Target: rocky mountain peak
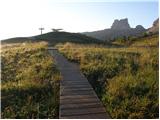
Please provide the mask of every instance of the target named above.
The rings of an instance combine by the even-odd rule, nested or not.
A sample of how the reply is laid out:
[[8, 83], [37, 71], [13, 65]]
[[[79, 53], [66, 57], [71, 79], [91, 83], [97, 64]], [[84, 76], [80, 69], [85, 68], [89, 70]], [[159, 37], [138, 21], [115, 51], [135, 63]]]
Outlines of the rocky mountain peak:
[[138, 30], [145, 30], [145, 28], [141, 25], [137, 25], [135, 29]]
[[128, 19], [126, 18], [124, 19], [116, 20], [118, 19], [114, 20], [114, 21], [111, 27], [111, 29], [119, 30], [124, 29], [130, 29], [130, 24], [129, 26]]
[[119, 19], [114, 20], [113, 24], [112, 24], [111, 28], [106, 29], [97, 31], [89, 32], [84, 33], [85, 35], [95, 38], [102, 40], [106, 40], [109, 41], [114, 39], [117, 38], [125, 36], [135, 36], [133, 37], [137, 36], [141, 36], [145, 31], [146, 33], [146, 29], [141, 25], [137, 25], [135, 28], [131, 28], [128, 22], [128, 19], [126, 18], [124, 19], [117, 20]]

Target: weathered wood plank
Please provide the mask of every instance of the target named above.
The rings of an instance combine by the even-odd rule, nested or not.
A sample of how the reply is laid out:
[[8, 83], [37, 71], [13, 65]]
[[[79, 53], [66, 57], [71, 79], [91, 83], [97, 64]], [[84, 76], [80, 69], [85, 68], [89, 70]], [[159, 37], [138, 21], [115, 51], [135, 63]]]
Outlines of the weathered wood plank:
[[80, 88], [84, 87], [83, 88], [87, 87], [91, 87], [89, 85], [85, 85], [73, 84], [72, 85], [70, 84], [66, 85], [62, 84], [64, 85], [61, 84], [62, 87], [74, 87], [77, 88], [75, 87]]
[[94, 95], [93, 91], [88, 91], [90, 92], [67, 92], [63, 93], [65, 92], [60, 93], [61, 96], [68, 95]]
[[67, 96], [66, 94], [65, 96], [61, 96], [60, 99], [67, 99], [72, 98], [70, 99], [78, 98], [76, 99], [85, 98], [95, 98], [97, 96], [91, 95], [69, 95]]
[[101, 103], [97, 102], [92, 102], [88, 103], [84, 103], [78, 104], [74, 103], [61, 105], [60, 109], [62, 110], [63, 109], [74, 109], [87, 108], [92, 108], [103, 107]]
[[77, 103], [78, 104], [85, 103], [98, 102], [96, 103], [100, 102], [98, 99], [94, 98], [88, 98], [84, 99], [86, 98], [83, 98], [79, 99], [61, 99], [60, 102], [62, 104], [68, 104], [73, 103], [73, 104]]
[[86, 88], [65, 88], [62, 90], [69, 91], [82, 91], [89, 90], [94, 90], [91, 88], [84, 87]]
[[63, 83], [62, 81], [61, 85], [64, 86], [86, 86], [91, 87], [86, 83]]
[[105, 114], [105, 109], [103, 108], [85, 108], [81, 109], [73, 109], [61, 110], [61, 113], [62, 117], [65, 116], [71, 116], [74, 115], [72, 116], [79, 115], [85, 115], [90, 114], [103, 113]]
[[87, 86], [61, 86], [60, 89], [63, 90], [67, 89], [65, 90], [70, 89], [89, 89], [87, 88], [91, 89], [93, 89]]
[[85, 79], [81, 79], [77, 80], [79, 79], [71, 80], [66, 80], [62, 79], [64, 80], [60, 82], [65, 84], [69, 83], [67, 84], [71, 83], [69, 84], [73, 83], [80, 84], [78, 83], [83, 83], [88, 84], [88, 81], [84, 80]]
[[70, 116], [62, 116], [61, 119], [103, 119], [110, 118], [108, 115], [107, 117], [105, 113], [94, 113], [94, 114], [80, 115], [72, 116], [74, 115]]

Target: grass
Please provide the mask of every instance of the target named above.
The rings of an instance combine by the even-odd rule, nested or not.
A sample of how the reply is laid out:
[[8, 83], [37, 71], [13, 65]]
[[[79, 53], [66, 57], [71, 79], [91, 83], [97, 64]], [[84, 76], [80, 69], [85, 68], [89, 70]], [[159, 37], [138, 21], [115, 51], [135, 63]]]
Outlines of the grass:
[[126, 46], [133, 47], [157, 47], [159, 43], [160, 42], [156, 39], [159, 37], [158, 34], [154, 34], [154, 35], [147, 36], [137, 37], [130, 37], [126, 40], [120, 39], [121, 40], [118, 39], [111, 43], [114, 45]]
[[[159, 98], [158, 94], [159, 92], [159, 88], [158, 83], [159, 85], [158, 74], [159, 70], [158, 65], [159, 67], [158, 58], [158, 46], [156, 45], [158, 42], [158, 36], [144, 38], [140, 41], [134, 41], [130, 46], [126, 47], [113, 48], [109, 48], [102, 46], [96, 46], [90, 45], [92, 46], [86, 45], [69, 43], [62, 45], [57, 46], [60, 52], [70, 60], [79, 63], [82, 71], [92, 85], [100, 99], [106, 107], [107, 112], [108, 111], [112, 118], [159, 118]], [[154, 39], [154, 47], [148, 42], [145, 42], [150, 41]]]
[[132, 45], [130, 46], [138, 46], [136, 47], [140, 46], [138, 47], [143, 46], [144, 46], [148, 47], [146, 46], [151, 47], [158, 46], [159, 45], [159, 41], [156, 39], [160, 36], [156, 35], [152, 35], [152, 36], [141, 38], [133, 41]]
[[31, 118], [58, 118], [59, 94], [59, 86], [60, 74], [55, 65], [54, 60], [49, 54], [46, 49], [47, 45], [46, 43], [42, 42], [38, 43], [26, 43], [9, 46], [2, 47], [1, 56], [2, 73], [1, 80], [1, 117], [4, 118]]

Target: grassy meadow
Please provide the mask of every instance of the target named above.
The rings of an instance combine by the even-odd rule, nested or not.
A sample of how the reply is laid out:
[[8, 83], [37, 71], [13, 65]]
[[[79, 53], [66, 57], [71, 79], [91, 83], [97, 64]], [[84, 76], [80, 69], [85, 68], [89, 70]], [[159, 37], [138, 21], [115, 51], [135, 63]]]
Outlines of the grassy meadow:
[[[82, 72], [87, 78], [91, 84], [108, 112], [112, 118], [159, 118], [159, 95], [158, 97], [159, 89], [159, 59], [158, 35], [154, 35], [135, 39], [130, 39], [130, 41], [115, 41], [109, 45], [103, 43], [99, 44], [93, 43], [93, 44], [67, 43], [58, 43], [55, 47], [70, 61], [78, 63]], [[5, 44], [1, 46], [1, 118], [58, 118], [59, 96], [59, 80], [61, 79], [60, 72], [57, 70], [54, 59], [50, 55], [46, 49], [48, 45], [46, 42], [36, 42], [34, 43], [28, 42], [23, 43]]]
[[47, 47], [47, 43], [43, 42], [38, 42], [40, 43], [28, 43], [18, 44], [2, 45], [1, 54], [1, 110], [1, 117], [4, 118], [58, 118], [59, 96], [59, 86], [60, 74], [55, 65], [54, 59], [51, 57], [46, 49]]
[[125, 43], [117, 43], [125, 46], [116, 48], [112, 47], [108, 48], [102, 45], [88, 45], [68, 43], [59, 45], [57, 47], [61, 53], [65, 56], [71, 61], [76, 62], [80, 64], [80, 68], [83, 73], [88, 79], [90, 83], [91, 83], [97, 94], [106, 108], [106, 111], [108, 111], [112, 118], [159, 118], [159, 95], [158, 97], [159, 89], [159, 70], [158, 65], [159, 67], [158, 56], [158, 36], [146, 37], [132, 41], [126, 47]]

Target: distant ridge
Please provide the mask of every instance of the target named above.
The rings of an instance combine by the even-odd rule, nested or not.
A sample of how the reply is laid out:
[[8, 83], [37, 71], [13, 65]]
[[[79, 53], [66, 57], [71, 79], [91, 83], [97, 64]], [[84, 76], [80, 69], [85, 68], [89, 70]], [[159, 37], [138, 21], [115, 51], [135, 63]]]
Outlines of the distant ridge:
[[61, 32], [50, 32], [45, 34], [44, 34], [31, 37], [20, 37], [12, 38], [4, 40], [1, 41], [2, 44], [7, 43], [17, 43], [28, 42], [28, 41], [32, 42], [45, 41], [49, 43], [50, 44], [59, 43], [68, 42], [83, 43], [98, 43], [102, 42], [100, 41], [95, 38], [90, 37], [85, 35], [79, 34], [81, 33], [77, 33]]
[[143, 26], [139, 25], [138, 24], [135, 28], [131, 28], [128, 22], [128, 20], [126, 17], [125, 19], [117, 20], [118, 19], [114, 20], [114, 21], [111, 27], [112, 28], [97, 31], [89, 32], [88, 32], [81, 33], [91, 37], [97, 38], [97, 39], [109, 41], [119, 37], [128, 36], [138, 36], [144, 33], [145, 31], [146, 33], [146, 29]]

